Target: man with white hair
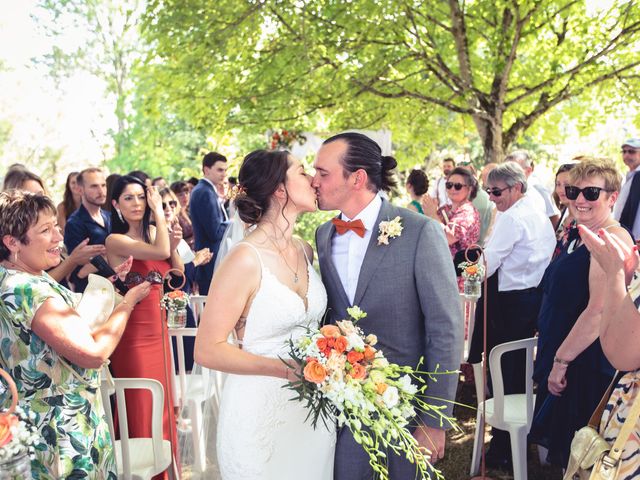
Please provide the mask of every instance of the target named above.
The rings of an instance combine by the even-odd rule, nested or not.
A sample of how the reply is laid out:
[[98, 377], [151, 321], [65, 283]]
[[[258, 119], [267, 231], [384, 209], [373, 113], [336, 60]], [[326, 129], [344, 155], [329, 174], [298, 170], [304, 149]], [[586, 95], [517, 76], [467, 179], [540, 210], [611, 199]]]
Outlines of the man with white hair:
[[[537, 288], [550, 261], [556, 244], [554, 229], [543, 212], [535, 206], [535, 197], [527, 194], [527, 180], [524, 170], [515, 162], [505, 162], [492, 170], [488, 175], [486, 191], [500, 213], [496, 218], [491, 234], [486, 242], [484, 250], [487, 267], [487, 289], [479, 299], [479, 306], [487, 297], [487, 352], [501, 343], [532, 337], [535, 333], [538, 314], [542, 300], [542, 292]], [[502, 365], [505, 394], [524, 393], [525, 359], [522, 352], [510, 352], [503, 357]], [[486, 459], [487, 465], [493, 468], [507, 468], [510, 464], [509, 436], [504, 430], [492, 429], [493, 437]], [[484, 316], [482, 307], [476, 310], [475, 324], [468, 362], [477, 364], [482, 360]]]
[[516, 150], [508, 155], [505, 159], [505, 162], [513, 161], [517, 163], [523, 170], [527, 179], [528, 189], [527, 194], [533, 197], [536, 204], [549, 218], [553, 225], [556, 225], [560, 216], [560, 212], [553, 201], [551, 193], [544, 185], [538, 182], [536, 178], [532, 174], [534, 170], [534, 164], [532, 159], [528, 152], [524, 150]]
[[640, 223], [639, 216], [640, 212], [638, 207], [640, 202], [640, 175], [635, 175], [640, 169], [640, 138], [631, 138], [624, 142], [621, 148], [623, 160], [629, 171], [626, 176], [625, 181], [621, 189], [619, 197], [615, 204], [613, 213], [616, 220], [617, 220], [631, 232], [635, 241], [640, 240]]

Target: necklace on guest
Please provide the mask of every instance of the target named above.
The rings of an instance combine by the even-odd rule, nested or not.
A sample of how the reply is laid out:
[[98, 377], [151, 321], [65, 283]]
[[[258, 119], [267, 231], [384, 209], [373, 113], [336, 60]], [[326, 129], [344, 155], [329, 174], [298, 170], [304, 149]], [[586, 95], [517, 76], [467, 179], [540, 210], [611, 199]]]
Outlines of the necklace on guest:
[[296, 285], [299, 281], [298, 271], [299, 265], [298, 255], [296, 250], [296, 269], [291, 268], [286, 258], [282, 252], [279, 248], [276, 242], [269, 236], [265, 230], [261, 228], [267, 238], [272, 244], [278, 253], [285, 263], [288, 269], [290, 270], [294, 277], [294, 282]]

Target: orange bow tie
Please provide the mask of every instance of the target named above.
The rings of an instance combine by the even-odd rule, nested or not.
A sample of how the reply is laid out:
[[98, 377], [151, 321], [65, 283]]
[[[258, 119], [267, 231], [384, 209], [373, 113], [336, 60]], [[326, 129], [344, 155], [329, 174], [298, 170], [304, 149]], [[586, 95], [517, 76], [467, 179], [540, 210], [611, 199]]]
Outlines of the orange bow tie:
[[336, 218], [332, 219], [332, 221], [336, 229], [337, 233], [341, 235], [345, 233], [350, 230], [362, 238], [364, 237], [366, 229], [362, 221], [359, 219], [352, 221], [346, 221]]

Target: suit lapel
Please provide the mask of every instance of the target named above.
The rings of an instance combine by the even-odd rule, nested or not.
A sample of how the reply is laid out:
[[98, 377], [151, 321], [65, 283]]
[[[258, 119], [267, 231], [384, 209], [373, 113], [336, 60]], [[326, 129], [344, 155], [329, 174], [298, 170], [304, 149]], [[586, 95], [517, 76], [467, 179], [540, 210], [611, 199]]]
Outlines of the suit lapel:
[[335, 227], [331, 222], [326, 230], [327, 234], [324, 237], [317, 240], [321, 243], [318, 246], [319, 250], [322, 249], [326, 254], [323, 264], [326, 271], [327, 279], [331, 284], [336, 286], [336, 290], [341, 300], [348, 307], [350, 303], [334, 264], [332, 257], [332, 239], [335, 232]]
[[381, 207], [372, 232], [371, 236], [360, 271], [356, 291], [354, 298], [354, 305], [359, 305], [370, 281], [377, 268], [380, 264], [383, 258], [391, 245], [378, 245], [378, 228], [380, 222], [390, 219], [391, 215], [391, 207], [387, 200], [383, 199]]

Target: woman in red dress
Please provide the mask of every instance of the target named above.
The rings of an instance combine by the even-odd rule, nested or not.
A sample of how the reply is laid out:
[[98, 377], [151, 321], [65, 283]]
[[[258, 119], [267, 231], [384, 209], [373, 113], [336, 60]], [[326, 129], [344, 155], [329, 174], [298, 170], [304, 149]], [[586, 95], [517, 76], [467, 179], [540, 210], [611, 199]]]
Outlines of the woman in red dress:
[[[111, 369], [114, 377], [152, 378], [163, 384], [165, 395], [165, 405], [163, 417], [163, 438], [171, 440], [177, 463], [177, 435], [172, 392], [167, 380], [171, 368], [167, 326], [161, 317], [160, 300], [163, 294], [162, 279], [170, 268], [184, 269], [175, 248], [182, 237], [180, 228], [174, 228], [170, 234], [166, 224], [160, 195], [154, 187], [147, 187], [135, 177], [123, 176], [114, 183], [112, 202], [112, 233], [106, 239], [107, 258], [111, 265], [118, 265], [132, 255], [133, 261], [128, 280], [135, 276], [140, 282], [146, 279], [152, 282], [152, 289], [148, 296], [135, 307], [121, 340], [111, 358]], [[150, 391], [129, 391], [127, 395], [128, 426], [130, 437], [150, 437], [152, 404]], [[155, 220], [155, 226], [149, 224], [152, 212]]]

